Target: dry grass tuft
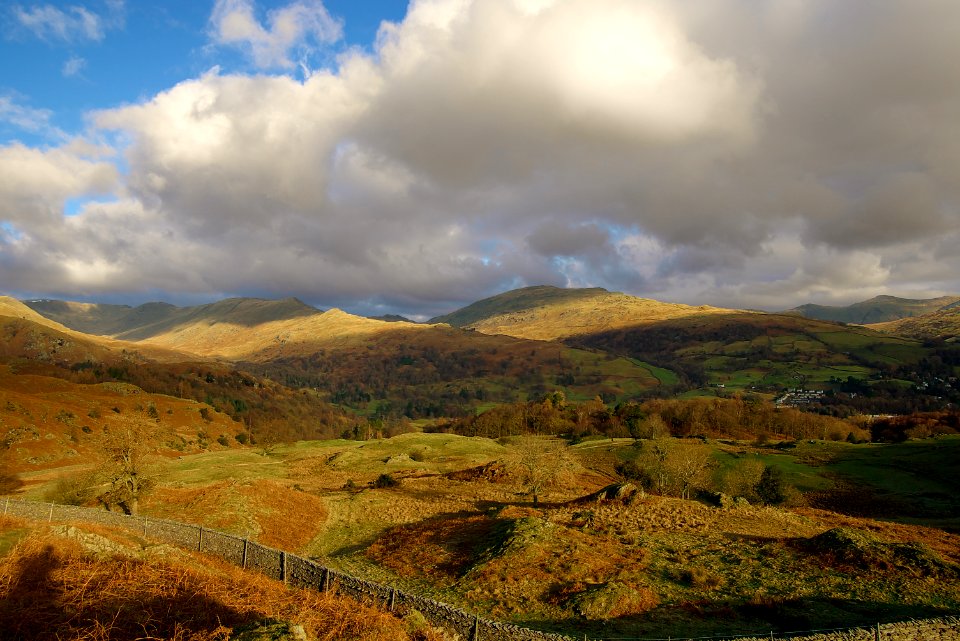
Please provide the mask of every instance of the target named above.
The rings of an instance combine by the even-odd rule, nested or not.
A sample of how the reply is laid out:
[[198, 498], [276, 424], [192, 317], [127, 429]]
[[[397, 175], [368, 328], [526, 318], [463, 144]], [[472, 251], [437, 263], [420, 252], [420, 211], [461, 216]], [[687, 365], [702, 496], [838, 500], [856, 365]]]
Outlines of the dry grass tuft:
[[[99, 561], [85, 553], [78, 543], [38, 531], [20, 542], [0, 562], [0, 628], [11, 638], [28, 640], [53, 638], [99, 641], [141, 638], [171, 639], [177, 641], [228, 639], [237, 628], [271, 620], [301, 624], [311, 639], [326, 640], [387, 641], [411, 639], [403, 622], [387, 614], [342, 597], [305, 590], [289, 589], [280, 583], [204, 557], [194, 556], [194, 566], [163, 561], [151, 563], [120, 557]], [[420, 639], [431, 639], [429, 633], [418, 633]]]

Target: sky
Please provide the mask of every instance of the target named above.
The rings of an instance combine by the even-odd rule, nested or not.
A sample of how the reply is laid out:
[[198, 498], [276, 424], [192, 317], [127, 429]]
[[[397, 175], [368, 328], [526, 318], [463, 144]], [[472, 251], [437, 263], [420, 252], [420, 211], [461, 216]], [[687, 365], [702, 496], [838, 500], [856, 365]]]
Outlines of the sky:
[[956, 0], [544, 0], [173, 0], [155, 4], [125, 0], [7, 1], [0, 4], [0, 294], [130, 304], [159, 300], [192, 305], [231, 296], [286, 297], [366, 315], [401, 313], [421, 320], [518, 286], [598, 287], [671, 302], [777, 310], [809, 302], [845, 304], [883, 294], [920, 298], [960, 293], [960, 6]]

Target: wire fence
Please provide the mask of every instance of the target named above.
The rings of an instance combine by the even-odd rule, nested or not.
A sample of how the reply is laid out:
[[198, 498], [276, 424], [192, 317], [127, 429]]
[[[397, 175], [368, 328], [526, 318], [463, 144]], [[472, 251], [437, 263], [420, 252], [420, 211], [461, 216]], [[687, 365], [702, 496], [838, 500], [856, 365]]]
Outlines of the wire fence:
[[798, 641], [805, 639], [821, 641], [905, 641], [913, 639], [928, 641], [960, 641], [960, 618], [948, 618], [881, 624], [875, 626], [782, 632], [769, 631], [695, 636], [646, 637], [567, 635], [544, 632], [487, 619], [441, 602], [409, 593], [389, 586], [360, 579], [281, 550], [270, 548], [245, 538], [195, 525], [144, 516], [131, 516], [98, 509], [5, 498], [2, 515], [16, 516], [38, 521], [84, 521], [119, 527], [181, 547], [213, 555], [245, 569], [254, 570], [293, 586], [342, 593], [399, 614], [416, 610], [433, 625], [454, 635], [458, 639], [472, 641]]

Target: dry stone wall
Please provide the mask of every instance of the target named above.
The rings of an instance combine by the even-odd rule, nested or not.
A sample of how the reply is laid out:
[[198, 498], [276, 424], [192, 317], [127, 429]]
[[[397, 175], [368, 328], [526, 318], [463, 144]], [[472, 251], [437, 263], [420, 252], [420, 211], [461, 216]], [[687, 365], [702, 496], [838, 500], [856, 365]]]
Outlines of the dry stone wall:
[[[790, 636], [790, 641], [960, 641], [960, 618], [949, 617], [940, 619], [912, 621], [884, 624], [869, 628], [860, 628], [815, 634], [802, 633], [797, 636]], [[769, 641], [770, 637], [748, 637], [738, 641]]]
[[[3, 514], [39, 521], [86, 521], [127, 529], [169, 543], [216, 556], [238, 566], [256, 571], [294, 586], [341, 593], [400, 614], [416, 610], [433, 625], [444, 630], [454, 639], [461, 641], [574, 641], [573, 637], [547, 633], [485, 619], [446, 604], [347, 575], [309, 560], [232, 535], [194, 525], [142, 516], [129, 516], [97, 509], [7, 499], [3, 499]], [[817, 635], [790, 636], [791, 641], [960, 641], [960, 619], [947, 619], [888, 624], [869, 629], [853, 629]], [[786, 637], [766, 637], [741, 638], [741, 641], [772, 641]], [[678, 637], [671, 641], [686, 641]]]

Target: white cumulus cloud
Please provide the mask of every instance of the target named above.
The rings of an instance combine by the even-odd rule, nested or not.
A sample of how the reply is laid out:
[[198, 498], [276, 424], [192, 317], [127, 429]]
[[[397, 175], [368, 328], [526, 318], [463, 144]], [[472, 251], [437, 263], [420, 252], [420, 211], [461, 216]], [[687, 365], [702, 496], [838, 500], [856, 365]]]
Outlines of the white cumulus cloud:
[[217, 0], [210, 21], [213, 40], [217, 44], [238, 46], [247, 50], [257, 66], [265, 69], [294, 67], [297, 61], [291, 58], [294, 49], [333, 43], [340, 39], [342, 32], [341, 24], [329, 14], [320, 0], [303, 0], [267, 12], [266, 24], [262, 24], [256, 16], [255, 5], [252, 0]]
[[[402, 22], [383, 24], [374, 53], [344, 52], [336, 68], [293, 78], [300, 50], [336, 42], [341, 28], [319, 2], [294, 2], [262, 15], [249, 0], [218, 0], [209, 23], [215, 43], [245, 48], [260, 69], [287, 69], [288, 75], [203, 74], [141, 101], [92, 114], [92, 136], [123, 141], [123, 174], [106, 159], [63, 147], [49, 151], [9, 146], [0, 155], [12, 174], [0, 174], [1, 218], [20, 232], [0, 248], [4, 282], [83, 282], [84, 292], [188, 291], [195, 294], [292, 293], [318, 304], [433, 314], [508, 287], [540, 283], [601, 286], [664, 299], [735, 306], [790, 307], [808, 301], [844, 302], [881, 293], [960, 292], [960, 137], [955, 133], [960, 94], [955, 69], [960, 47], [951, 26], [960, 23], [960, 4], [935, 0], [773, 1], [729, 0], [683, 3], [659, 0], [415, 0]], [[114, 202], [89, 204], [69, 220], [69, 234], [54, 231], [67, 198], [107, 190]]]

